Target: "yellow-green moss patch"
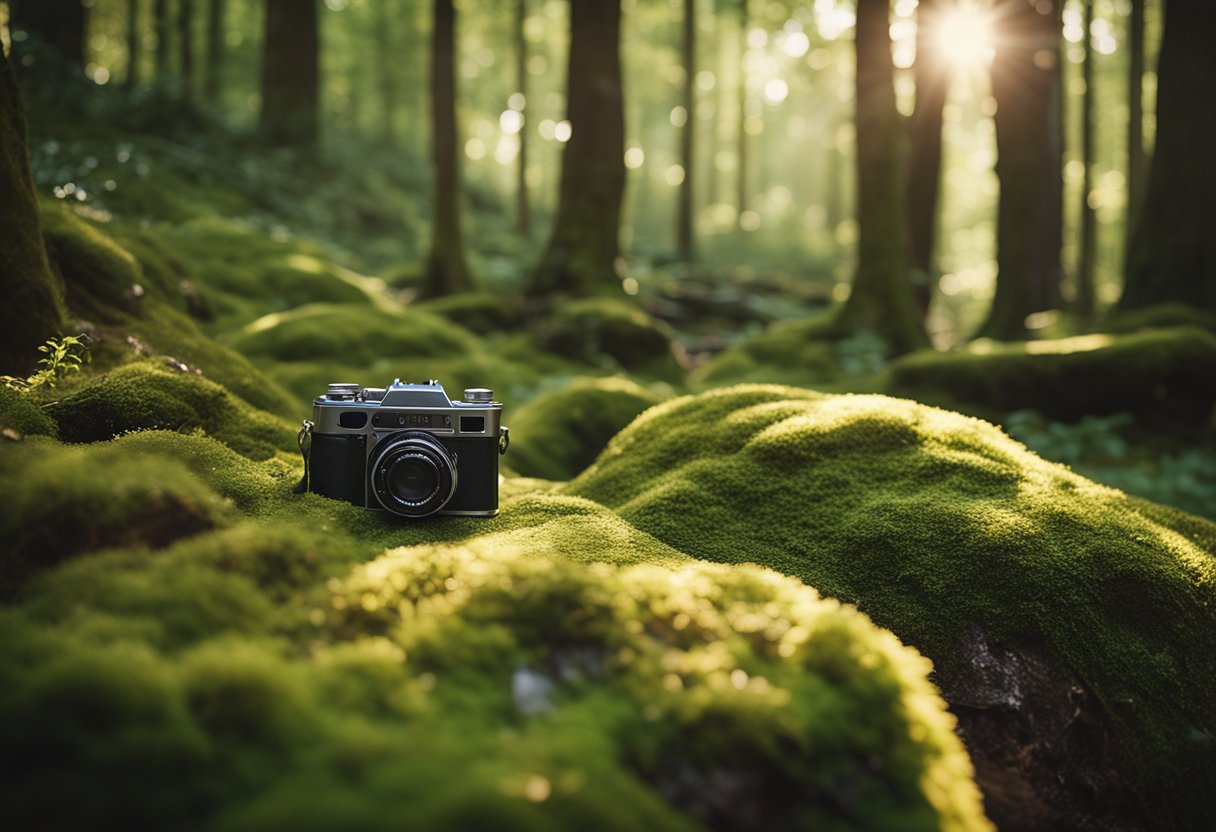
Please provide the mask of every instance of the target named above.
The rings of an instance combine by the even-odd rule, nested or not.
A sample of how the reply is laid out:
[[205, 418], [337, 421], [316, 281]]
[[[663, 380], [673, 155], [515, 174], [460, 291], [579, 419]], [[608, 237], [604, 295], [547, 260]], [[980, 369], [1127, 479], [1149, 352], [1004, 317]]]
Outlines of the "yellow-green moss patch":
[[536, 328], [536, 343], [543, 349], [592, 364], [614, 364], [628, 370], [667, 379], [676, 379], [682, 374], [672, 351], [672, 337], [667, 328], [637, 307], [627, 302], [608, 298], [589, 298], [564, 303], [556, 308], [549, 317]]

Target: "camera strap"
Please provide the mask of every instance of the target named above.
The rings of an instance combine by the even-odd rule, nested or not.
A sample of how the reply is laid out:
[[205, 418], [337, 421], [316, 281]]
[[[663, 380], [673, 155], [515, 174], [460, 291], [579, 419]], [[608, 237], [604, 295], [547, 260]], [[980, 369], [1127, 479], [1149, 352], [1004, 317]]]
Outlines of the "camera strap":
[[499, 432], [498, 449], [499, 455], [505, 455], [509, 446], [510, 439], [509, 436], [509, 429], [502, 425]]
[[309, 466], [312, 434], [314, 423], [306, 419], [302, 423], [298, 436], [298, 445], [302, 455], [304, 466], [302, 479], [292, 491], [297, 494], [307, 493], [309, 484]]

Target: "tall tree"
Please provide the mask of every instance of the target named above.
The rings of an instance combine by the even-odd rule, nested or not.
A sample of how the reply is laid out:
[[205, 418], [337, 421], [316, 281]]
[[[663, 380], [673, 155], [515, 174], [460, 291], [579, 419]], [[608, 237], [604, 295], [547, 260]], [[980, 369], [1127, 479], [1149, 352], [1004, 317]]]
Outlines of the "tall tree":
[[527, 90], [527, 47], [525, 33], [525, 24], [527, 16], [527, 0], [516, 0], [513, 30], [515, 53], [516, 91], [520, 98], [520, 107], [519, 152], [517, 161], [516, 204], [516, 217], [518, 233], [524, 237], [529, 236], [531, 226], [529, 192], [527, 181], [528, 136], [527, 123], [528, 119]]
[[1216, 3], [1169, 0], [1165, 4], [1163, 37], [1158, 62], [1156, 141], [1144, 204], [1131, 241], [1121, 307], [1134, 308], [1160, 302], [1181, 302], [1216, 311], [1216, 185], [1216, 155], [1211, 150], [1216, 121], [1216, 53], [1208, 42], [1216, 22]]
[[178, 0], [178, 37], [180, 78], [182, 95], [189, 100], [193, 96], [195, 71], [194, 62], [194, 46], [193, 27], [194, 17], [193, 0]]
[[170, 71], [170, 27], [169, 0], [155, 0], [153, 9], [154, 13], [154, 30], [156, 40], [154, 70], [154, 83], [163, 85], [168, 79]]
[[680, 134], [680, 154], [685, 176], [679, 186], [678, 203], [677, 238], [678, 258], [684, 262], [690, 262], [693, 258], [693, 197], [694, 137], [697, 126], [695, 102], [696, 48], [696, 0], [684, 0], [682, 52], [684, 69], [683, 104], [686, 114], [685, 122]]
[[531, 281], [529, 291], [537, 296], [551, 293], [588, 294], [619, 289], [620, 283], [615, 264], [619, 254], [619, 221], [625, 182], [624, 149], [624, 118], [619, 45], [621, 17], [619, 0], [571, 0], [571, 29], [567, 82], [567, 114], [572, 133], [563, 151], [559, 205], [548, 247]]
[[1143, 133], [1143, 81], [1145, 70], [1145, 0], [1131, 0], [1129, 15], [1128, 112], [1127, 145], [1127, 203], [1125, 216], [1126, 240], [1129, 247], [1139, 210], [1144, 198], [1144, 186], [1146, 163]]
[[457, 148], [455, 50], [455, 11], [453, 0], [434, 0], [434, 21], [432, 33], [431, 68], [432, 154], [434, 167], [432, 240], [421, 286], [422, 297], [433, 297], [453, 294], [473, 288], [473, 280], [465, 262], [460, 220], [459, 199], [461, 188], [458, 166], [459, 156]]
[[749, 0], [739, 0], [740, 23], [739, 32], [739, 61], [738, 65], [739, 79], [738, 93], [737, 204], [737, 217], [741, 223], [743, 213], [747, 210], [749, 191], [748, 175], [749, 156], [748, 149], [748, 135], [746, 130], [747, 110], [747, 83], [746, 60], [748, 27], [750, 18]]
[[1096, 217], [1091, 201], [1094, 136], [1094, 69], [1093, 28], [1094, 0], [1085, 0], [1082, 74], [1084, 87], [1082, 103], [1082, 131], [1081, 148], [1082, 180], [1080, 212], [1081, 222], [1077, 271], [1077, 310], [1084, 319], [1091, 319], [1095, 311], [1095, 294], [1094, 279], [1096, 240]]
[[218, 102], [222, 88], [222, 78], [224, 59], [224, 53], [226, 0], [209, 0], [207, 11], [206, 28], [206, 69], [203, 94], [205, 101], [211, 104]]
[[266, 6], [261, 79], [261, 129], [267, 140], [274, 144], [310, 147], [317, 143], [319, 122], [319, 26], [317, 0], [267, 0]]
[[51, 274], [42, 233], [39, 209], [28, 150], [26, 125], [18, 89], [8, 57], [0, 47], [0, 273], [3, 277], [4, 303], [0, 304], [0, 373], [23, 374], [33, 366], [37, 346], [57, 331], [65, 314], [58, 286]]
[[856, 24], [856, 81], [855, 116], [857, 159], [858, 265], [850, 296], [837, 315], [834, 328], [843, 333], [866, 329], [880, 335], [893, 355], [928, 345], [928, 339], [916, 313], [909, 279], [908, 242], [902, 151], [902, 132], [896, 101], [889, 29], [889, 0], [858, 0]]
[[909, 128], [911, 143], [911, 159], [908, 171], [907, 197], [913, 291], [917, 312], [922, 321], [926, 318], [937, 279], [935, 255], [941, 171], [943, 113], [951, 78], [947, 57], [937, 41], [945, 8], [944, 0], [921, 0], [917, 8], [917, 25], [915, 71], [916, 101]]
[[87, 9], [82, 0], [23, 0], [15, 5], [10, 2], [10, 28], [24, 31], [33, 36], [42, 44], [53, 49], [65, 67], [74, 67], [78, 70], [85, 65], [85, 38]]
[[141, 43], [139, 25], [139, 12], [140, 4], [139, 0], [128, 0], [127, 7], [127, 24], [126, 35], [127, 57], [127, 70], [125, 80], [126, 87], [132, 89], [138, 86], [140, 82], [140, 65]]
[[1062, 165], [1063, 141], [1060, 48], [1062, 1], [1001, 0], [995, 7], [994, 22], [995, 57], [991, 69], [993, 95], [998, 105], [994, 120], [998, 153], [996, 172], [999, 182], [997, 245], [998, 274], [992, 308], [980, 334], [997, 338], [1019, 338], [1026, 333], [1025, 319], [1033, 313], [1059, 307], [1060, 297], [1062, 230]]
[[393, 35], [394, 10], [389, 8], [389, 0], [379, 0], [372, 5], [374, 13], [372, 19], [374, 28], [373, 37], [377, 56], [376, 65], [376, 86], [379, 94], [381, 119], [380, 131], [383, 142], [391, 147], [396, 140], [397, 100], [398, 100], [397, 81], [399, 70]]

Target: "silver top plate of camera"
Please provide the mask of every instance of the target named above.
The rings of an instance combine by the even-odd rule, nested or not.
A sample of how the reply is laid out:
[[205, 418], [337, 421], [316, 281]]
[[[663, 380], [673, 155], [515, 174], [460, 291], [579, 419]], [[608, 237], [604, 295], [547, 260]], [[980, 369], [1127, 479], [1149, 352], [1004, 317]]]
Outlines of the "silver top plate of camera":
[[367, 388], [351, 383], [333, 383], [328, 385], [326, 393], [314, 399], [314, 430], [319, 433], [348, 434], [380, 434], [400, 430], [419, 430], [446, 435], [475, 437], [498, 437], [503, 404], [493, 400], [493, 391], [487, 388], [470, 388], [465, 390], [463, 401], [451, 400], [438, 380], [430, 380], [425, 383], [408, 383], [397, 379], [386, 388]]

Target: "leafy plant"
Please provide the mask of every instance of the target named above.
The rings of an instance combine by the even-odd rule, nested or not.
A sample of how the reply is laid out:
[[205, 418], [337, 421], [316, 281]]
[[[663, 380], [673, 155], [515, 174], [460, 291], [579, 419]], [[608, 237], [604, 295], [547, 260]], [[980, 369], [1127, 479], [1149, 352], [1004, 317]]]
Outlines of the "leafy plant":
[[65, 377], [80, 370], [83, 365], [92, 359], [88, 347], [89, 337], [83, 334], [79, 336], [65, 336], [59, 339], [51, 338], [37, 349], [44, 354], [38, 361], [38, 369], [31, 375], [25, 378], [19, 378], [11, 376], [0, 376], [0, 383], [9, 388], [22, 392], [44, 388], [53, 388]]

